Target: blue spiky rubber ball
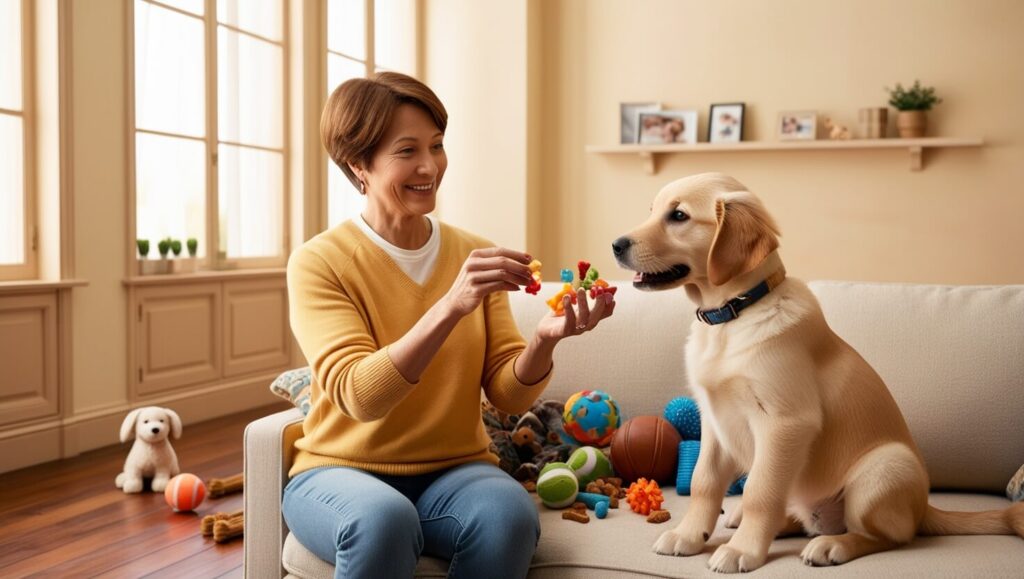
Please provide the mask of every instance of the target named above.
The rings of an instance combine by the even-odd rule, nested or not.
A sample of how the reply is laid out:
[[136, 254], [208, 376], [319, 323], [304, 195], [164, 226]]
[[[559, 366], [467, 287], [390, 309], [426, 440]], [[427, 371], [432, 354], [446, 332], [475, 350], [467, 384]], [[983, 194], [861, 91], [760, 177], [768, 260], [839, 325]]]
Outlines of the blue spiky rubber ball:
[[664, 410], [664, 418], [675, 427], [682, 437], [683, 440], [701, 440], [701, 435], [700, 414], [697, 404], [693, 399], [686, 397], [678, 397], [669, 401]]

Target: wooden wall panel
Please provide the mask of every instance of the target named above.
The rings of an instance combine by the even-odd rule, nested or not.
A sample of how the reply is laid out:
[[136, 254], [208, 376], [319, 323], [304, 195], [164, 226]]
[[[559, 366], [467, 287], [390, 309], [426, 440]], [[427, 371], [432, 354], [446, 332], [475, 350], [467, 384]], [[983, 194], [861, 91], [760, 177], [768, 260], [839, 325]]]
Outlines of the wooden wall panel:
[[287, 291], [284, 279], [272, 280], [244, 281], [231, 282], [224, 285], [224, 315], [223, 324], [225, 333], [224, 364], [224, 376], [231, 376], [289, 365], [290, 356], [290, 334], [288, 318]]
[[57, 316], [57, 299], [54, 293], [32, 295], [20, 295], [0, 298], [0, 426], [57, 415], [59, 411], [57, 367], [58, 363]]
[[221, 374], [221, 347], [222, 333], [220, 316], [221, 296], [219, 284], [196, 284], [166, 287], [141, 288], [138, 294], [138, 370], [137, 393], [140, 397], [219, 378]]

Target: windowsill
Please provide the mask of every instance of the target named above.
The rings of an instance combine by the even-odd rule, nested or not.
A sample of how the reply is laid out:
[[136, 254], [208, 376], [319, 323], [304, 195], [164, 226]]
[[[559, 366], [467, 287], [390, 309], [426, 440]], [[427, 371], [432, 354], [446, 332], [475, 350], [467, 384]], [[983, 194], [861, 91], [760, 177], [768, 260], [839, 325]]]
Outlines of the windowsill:
[[70, 279], [66, 280], [26, 280], [6, 281], [0, 282], [0, 295], [5, 295], [19, 293], [33, 292], [42, 290], [61, 289], [69, 289], [75, 287], [83, 287], [88, 285], [88, 281], [80, 279]]
[[286, 273], [286, 267], [277, 268], [243, 269], [208, 271], [185, 273], [156, 274], [143, 276], [132, 276], [123, 280], [123, 284], [127, 286], [145, 286], [181, 284], [212, 281], [269, 277], [284, 277]]

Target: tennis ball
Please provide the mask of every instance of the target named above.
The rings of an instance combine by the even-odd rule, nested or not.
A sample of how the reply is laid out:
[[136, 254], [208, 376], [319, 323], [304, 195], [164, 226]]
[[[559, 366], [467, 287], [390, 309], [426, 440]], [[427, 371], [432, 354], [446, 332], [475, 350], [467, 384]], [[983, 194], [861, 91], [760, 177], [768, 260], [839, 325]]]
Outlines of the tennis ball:
[[598, 449], [590, 446], [585, 446], [574, 451], [569, 458], [567, 464], [576, 474], [580, 486], [584, 487], [590, 482], [597, 479], [613, 476], [613, 468], [607, 456]]
[[536, 491], [543, 504], [551, 508], [563, 508], [573, 504], [578, 493], [579, 483], [572, 469], [566, 463], [552, 462], [543, 468], [537, 482]]

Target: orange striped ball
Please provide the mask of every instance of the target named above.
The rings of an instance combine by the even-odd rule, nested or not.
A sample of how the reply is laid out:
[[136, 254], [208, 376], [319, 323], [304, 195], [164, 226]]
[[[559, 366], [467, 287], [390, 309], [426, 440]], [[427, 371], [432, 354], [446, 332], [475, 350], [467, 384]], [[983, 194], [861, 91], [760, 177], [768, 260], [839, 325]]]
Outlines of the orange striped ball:
[[170, 479], [164, 493], [167, 504], [176, 512], [191, 511], [198, 507], [205, 500], [206, 490], [205, 483], [198, 477], [189, 473], [182, 473]]

